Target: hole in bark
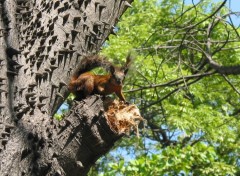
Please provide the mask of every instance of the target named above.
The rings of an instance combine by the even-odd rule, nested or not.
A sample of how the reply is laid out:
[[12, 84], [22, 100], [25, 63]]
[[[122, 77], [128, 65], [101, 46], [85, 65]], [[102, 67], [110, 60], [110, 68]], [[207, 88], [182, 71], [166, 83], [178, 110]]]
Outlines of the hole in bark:
[[55, 9], [60, 5], [60, 1], [56, 1], [54, 5], [54, 9]]
[[10, 133], [10, 128], [5, 128], [5, 131], [8, 133]]
[[33, 160], [36, 160], [40, 158], [40, 153], [39, 152], [35, 152], [34, 155]]
[[69, 9], [69, 7], [70, 7], [68, 2], [65, 2], [64, 5], [65, 10]]
[[37, 65], [37, 69], [38, 71], [40, 67], [42, 63], [43, 62], [37, 62], [36, 67]]
[[50, 61], [51, 66], [52, 65], [55, 65], [56, 63], [56, 59], [54, 58], [53, 57]]
[[75, 29], [76, 27], [77, 26], [78, 26], [81, 20], [81, 17], [74, 17], [73, 21], [74, 23], [73, 24]]
[[53, 22], [50, 26], [49, 24], [49, 29], [51, 32], [54, 28], [54, 24]]
[[21, 156], [21, 160], [25, 159], [32, 151], [29, 149], [25, 149], [24, 151], [23, 149]]
[[57, 36], [56, 35], [52, 37], [52, 43], [55, 43], [57, 39]]
[[35, 151], [37, 150], [37, 146], [35, 142], [33, 145], [32, 143], [32, 150]]
[[7, 140], [2, 140], [2, 146], [4, 146], [4, 149], [6, 144], [7, 144]]
[[61, 54], [59, 54], [58, 57], [58, 66], [60, 66], [64, 58], [65, 57]]
[[105, 5], [100, 5], [99, 8], [99, 20], [101, 20], [101, 18], [103, 11], [106, 7]]
[[44, 147], [44, 143], [46, 142], [42, 139], [41, 138], [39, 142], [39, 146], [42, 150]]
[[52, 134], [50, 132], [47, 137], [50, 138], [52, 138]]
[[54, 176], [62, 176], [58, 173], [55, 173]]
[[46, 9], [50, 8], [49, 7], [49, 3], [46, 3], [45, 8]]
[[64, 26], [67, 22], [70, 15], [71, 14], [66, 14], [63, 18], [63, 24]]
[[51, 164], [47, 163], [47, 165], [43, 165], [39, 168], [40, 170], [39, 175], [43, 176], [47, 175], [49, 171], [51, 168]]
[[66, 48], [68, 43], [70, 42], [66, 40], [65, 42], [64, 40], [64, 47]]
[[47, 52], [48, 54], [51, 50], [51, 46], [48, 46], [47, 48]]
[[87, 7], [89, 2], [87, 1], [86, 0], [84, 4], [85, 6], [85, 10]]
[[81, 7], [84, 1], [85, 0], [78, 0], [78, 3], [80, 7]]
[[32, 140], [34, 136], [33, 133], [29, 133], [27, 137], [28, 140]]
[[34, 110], [31, 110], [29, 114], [32, 115], [34, 115]]
[[44, 44], [46, 40], [44, 39], [43, 38], [40, 42], [40, 45], [44, 45]]
[[99, 31], [99, 26], [98, 25], [94, 25], [93, 28], [93, 30], [97, 35]]
[[39, 139], [37, 135], [34, 135], [33, 138], [33, 142], [37, 142]]
[[64, 7], [62, 7], [58, 9], [58, 13], [60, 13], [64, 11]]
[[[30, 172], [35, 173], [39, 173], [39, 168], [36, 164], [34, 165], [33, 166], [31, 170], [33, 170]], [[33, 157], [33, 162], [37, 163], [36, 162]]]
[[74, 30], [71, 31], [72, 39], [72, 43], [74, 43], [75, 39], [78, 34], [78, 32]]

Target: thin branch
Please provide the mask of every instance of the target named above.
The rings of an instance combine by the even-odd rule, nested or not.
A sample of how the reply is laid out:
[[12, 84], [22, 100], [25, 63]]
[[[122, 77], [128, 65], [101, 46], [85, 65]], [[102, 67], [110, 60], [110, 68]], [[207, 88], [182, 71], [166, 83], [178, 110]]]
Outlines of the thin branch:
[[[230, 66], [222, 66], [220, 65], [212, 59], [211, 48], [211, 42], [210, 38], [212, 29], [213, 23], [210, 23], [207, 30], [207, 39], [206, 52], [199, 47], [199, 49], [201, 49], [204, 54], [205, 55], [209, 65], [211, 66], [211, 68], [215, 69], [218, 73], [227, 75], [232, 74], [240, 74], [240, 65]], [[222, 46], [223, 48], [226, 44], [227, 43], [223, 44], [224, 46]]]
[[222, 4], [211, 14], [202, 20], [197, 23], [190, 26], [184, 27], [187, 29], [191, 28], [189, 29], [191, 29], [202, 23], [211, 18], [217, 13], [219, 12], [222, 7], [226, 4], [227, 0], [224, 0]]
[[[175, 89], [163, 97], [159, 100], [155, 102], [151, 103], [146, 106], [140, 109], [142, 110], [146, 109], [156, 104], [160, 103], [164, 100], [170, 96], [174, 93], [177, 92], [177, 91], [185, 88], [185, 84], [184, 86], [181, 86]], [[188, 83], [187, 85], [189, 86], [194, 83], [202, 79], [204, 77], [199, 77], [195, 80], [193, 80], [193, 81]]]
[[159, 87], [174, 86], [176, 86], [183, 83], [182, 79], [184, 78], [185, 80], [189, 80], [193, 78], [203, 77], [206, 76], [212, 75], [216, 72], [208, 72], [206, 73], [198, 74], [186, 76], [179, 78], [176, 79], [168, 82], [167, 83], [159, 84], [155, 84], [141, 87], [137, 89], [134, 89], [123, 92], [126, 93], [130, 93], [143, 90], [148, 89]]
[[137, 69], [137, 74], [138, 72], [140, 76], [146, 81], [150, 84], [152, 83], [147, 79], [145, 75], [144, 75], [139, 71]]
[[223, 73], [222, 75], [223, 77], [226, 81], [233, 89], [239, 96], [240, 94], [240, 92], [230, 81]]

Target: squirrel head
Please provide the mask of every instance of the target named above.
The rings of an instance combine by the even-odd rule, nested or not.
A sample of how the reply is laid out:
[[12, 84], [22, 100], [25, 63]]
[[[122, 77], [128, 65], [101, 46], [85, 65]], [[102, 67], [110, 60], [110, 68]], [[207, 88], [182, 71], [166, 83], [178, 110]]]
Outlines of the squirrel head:
[[115, 84], [120, 85], [122, 85], [127, 73], [132, 62], [134, 58], [130, 52], [126, 58], [126, 61], [124, 65], [125, 66], [119, 67], [118, 67], [111, 65], [110, 68], [110, 72], [112, 76], [112, 81], [116, 82], [115, 83]]
[[125, 73], [123, 69], [118, 67], [111, 66], [110, 68], [110, 72], [112, 77], [111, 76], [111, 81], [118, 85], [122, 85], [123, 81], [125, 77]]

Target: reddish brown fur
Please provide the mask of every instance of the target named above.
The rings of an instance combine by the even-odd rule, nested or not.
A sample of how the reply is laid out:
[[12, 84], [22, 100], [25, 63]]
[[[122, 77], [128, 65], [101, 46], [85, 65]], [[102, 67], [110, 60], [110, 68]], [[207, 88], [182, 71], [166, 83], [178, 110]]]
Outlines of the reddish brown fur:
[[70, 93], [71, 92], [76, 95], [76, 99], [79, 100], [93, 94], [99, 94], [105, 96], [114, 93], [118, 96], [120, 100], [125, 101], [125, 98], [122, 92], [122, 85], [117, 83], [114, 79], [111, 74], [105, 75], [96, 75], [90, 72], [87, 72], [82, 74], [78, 77], [72, 77], [69, 86]]
[[[130, 54], [129, 54], [123, 67], [116, 67], [114, 66], [108, 61], [104, 58], [100, 56], [95, 55], [86, 57], [82, 59], [80, 64], [76, 71], [73, 75], [70, 81], [69, 86], [69, 91], [73, 93], [76, 97], [76, 100], [80, 100], [87, 97], [87, 96], [95, 94], [99, 94], [105, 96], [114, 93], [118, 96], [120, 100], [125, 101], [125, 98], [122, 92], [122, 84], [129, 68], [130, 63], [132, 59], [131, 58]], [[111, 74], [105, 75], [96, 75], [90, 72], [86, 72], [97, 67], [102, 67], [111, 72]]]

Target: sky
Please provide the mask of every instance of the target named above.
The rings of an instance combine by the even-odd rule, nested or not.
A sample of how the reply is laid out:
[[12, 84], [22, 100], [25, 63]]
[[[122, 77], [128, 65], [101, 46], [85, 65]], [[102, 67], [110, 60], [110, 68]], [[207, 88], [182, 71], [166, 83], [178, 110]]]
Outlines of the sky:
[[[229, 6], [231, 10], [233, 12], [240, 12], [240, 0], [227, 0], [226, 6], [227, 4], [228, 8]], [[233, 22], [235, 26], [240, 26], [240, 13], [238, 17], [234, 15], [231, 16]], [[195, 4], [199, 2], [201, 0], [185, 0], [185, 3], [188, 4], [192, 4], [192, 2]], [[223, 0], [211, 0], [214, 2], [223, 2]]]
[[[240, 0], [228, 0], [228, 5], [233, 12], [240, 12]], [[233, 23], [237, 26], [239, 26], [240, 24], [240, 14], [238, 17], [234, 16], [232, 16]]]

